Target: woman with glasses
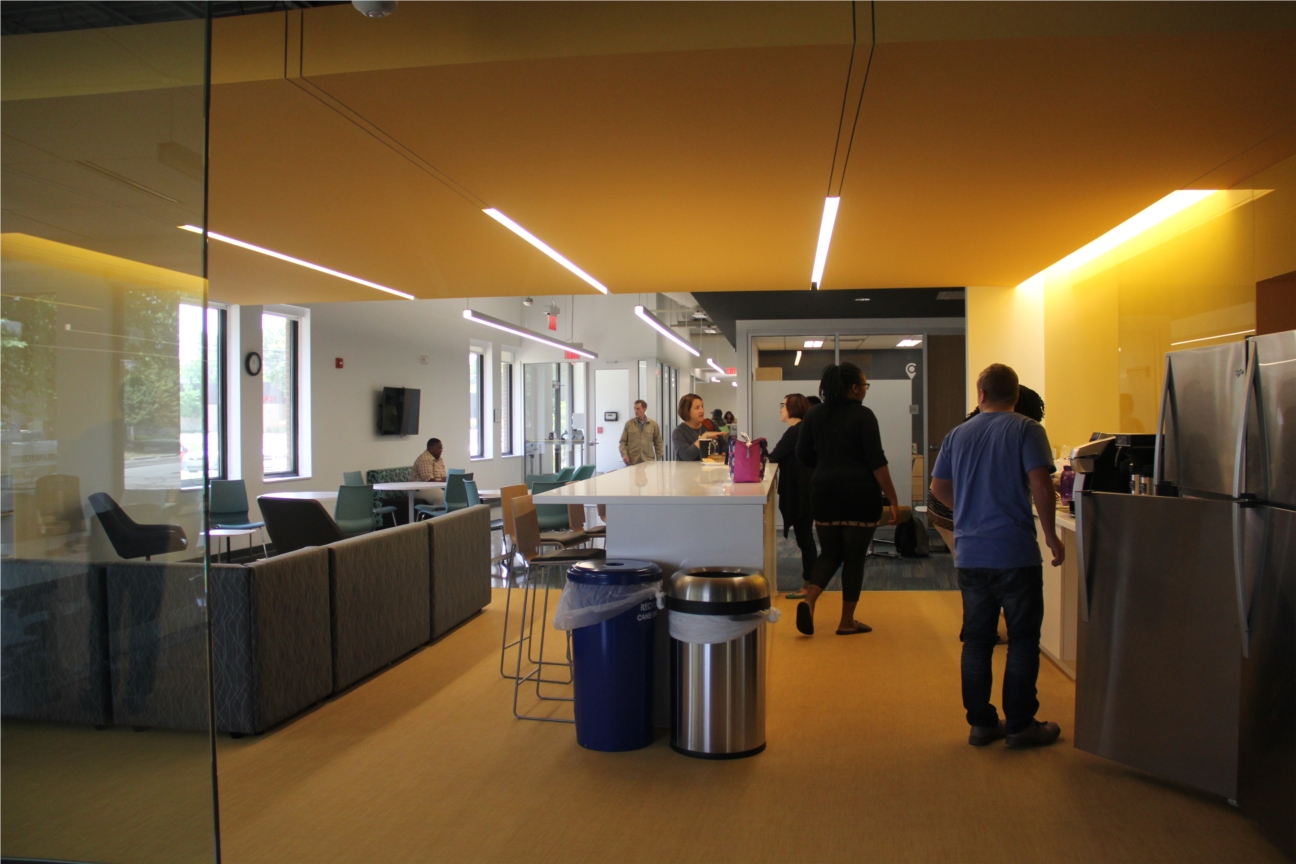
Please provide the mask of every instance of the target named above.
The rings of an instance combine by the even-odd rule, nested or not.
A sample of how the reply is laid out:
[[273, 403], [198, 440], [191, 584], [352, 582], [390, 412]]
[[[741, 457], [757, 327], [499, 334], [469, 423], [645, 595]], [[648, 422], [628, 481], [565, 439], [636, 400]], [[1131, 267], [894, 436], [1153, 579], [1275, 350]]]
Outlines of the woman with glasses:
[[801, 421], [810, 408], [810, 403], [803, 394], [795, 393], [786, 396], [780, 403], [780, 420], [789, 426], [769, 456], [770, 461], [779, 464], [778, 487], [779, 509], [784, 525], [784, 538], [788, 536], [789, 529], [793, 530], [802, 558], [802, 588], [796, 592], [789, 592], [786, 597], [804, 600], [818, 554], [813, 534], [813, 520], [810, 497], [810, 471], [796, 456]]
[[[824, 403], [810, 409], [801, 423], [796, 456], [812, 470], [811, 503], [820, 549], [805, 600], [798, 605], [796, 625], [801, 634], [814, 635], [814, 606], [840, 565], [842, 569], [842, 612], [836, 635], [855, 635], [870, 632], [871, 627], [853, 619], [863, 581], [865, 557], [881, 515], [883, 493], [893, 505], [898, 500], [882, 446], [877, 416], [862, 404], [869, 385], [860, 369], [850, 362], [825, 367], [819, 391]], [[890, 523], [898, 523], [898, 507], [891, 506]]]

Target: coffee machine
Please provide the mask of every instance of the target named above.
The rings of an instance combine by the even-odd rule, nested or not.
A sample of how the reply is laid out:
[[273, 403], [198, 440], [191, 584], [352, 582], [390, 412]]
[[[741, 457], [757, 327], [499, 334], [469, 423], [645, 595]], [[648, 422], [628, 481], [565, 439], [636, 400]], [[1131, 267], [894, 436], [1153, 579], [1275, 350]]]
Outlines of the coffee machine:
[[1088, 443], [1074, 449], [1071, 455], [1073, 469], [1076, 473], [1074, 492], [1095, 491], [1130, 494], [1155, 494], [1151, 482], [1153, 472], [1156, 438], [1155, 434], [1109, 434], [1095, 432]]

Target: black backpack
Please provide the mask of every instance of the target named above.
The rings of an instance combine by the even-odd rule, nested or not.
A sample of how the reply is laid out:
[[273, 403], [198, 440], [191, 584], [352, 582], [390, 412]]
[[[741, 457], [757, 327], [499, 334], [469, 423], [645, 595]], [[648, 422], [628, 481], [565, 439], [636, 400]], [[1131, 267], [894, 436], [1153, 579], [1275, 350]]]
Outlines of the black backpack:
[[911, 558], [929, 557], [929, 544], [925, 526], [920, 523], [917, 518], [912, 517], [900, 523], [895, 527], [894, 542], [896, 550], [902, 557]]

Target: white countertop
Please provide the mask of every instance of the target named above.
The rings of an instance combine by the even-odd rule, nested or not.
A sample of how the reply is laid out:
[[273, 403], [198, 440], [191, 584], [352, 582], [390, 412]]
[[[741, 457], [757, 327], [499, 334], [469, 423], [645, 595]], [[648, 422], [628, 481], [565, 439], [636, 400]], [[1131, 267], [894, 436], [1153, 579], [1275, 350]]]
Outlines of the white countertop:
[[656, 461], [623, 468], [537, 495], [534, 500], [539, 504], [667, 504], [763, 505], [775, 481], [777, 465], [769, 463], [761, 483], [732, 483], [727, 465], [695, 462]]

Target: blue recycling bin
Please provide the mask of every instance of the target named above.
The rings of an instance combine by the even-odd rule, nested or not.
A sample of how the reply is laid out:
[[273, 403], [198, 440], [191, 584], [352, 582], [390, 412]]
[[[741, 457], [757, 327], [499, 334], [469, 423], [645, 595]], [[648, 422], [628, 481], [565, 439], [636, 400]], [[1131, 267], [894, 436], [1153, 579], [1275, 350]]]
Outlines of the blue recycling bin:
[[[607, 621], [571, 630], [575, 715], [577, 744], [588, 749], [613, 752], [639, 749], [651, 744], [653, 736], [653, 679], [655, 622], [658, 612], [655, 598], [648, 598]], [[579, 562], [568, 571], [568, 581], [588, 585], [640, 585], [661, 581], [661, 569], [651, 562], [636, 560], [606, 560]]]

